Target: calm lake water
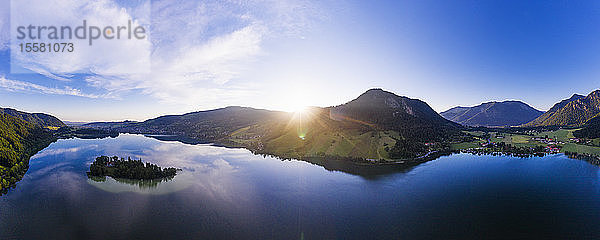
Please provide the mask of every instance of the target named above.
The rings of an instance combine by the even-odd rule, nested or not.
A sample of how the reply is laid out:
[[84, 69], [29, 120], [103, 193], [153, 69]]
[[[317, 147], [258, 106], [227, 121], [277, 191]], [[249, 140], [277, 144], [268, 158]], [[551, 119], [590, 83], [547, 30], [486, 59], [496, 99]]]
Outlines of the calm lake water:
[[[444, 157], [404, 170], [347, 173], [328, 170], [321, 166], [301, 161], [286, 161], [254, 155], [246, 150], [162, 141], [138, 135], [122, 135], [117, 138], [89, 140], [76, 139], [60, 140], [32, 157], [29, 171], [15, 189], [0, 198], [0, 239], [380, 239], [523, 238], [587, 238], [600, 236], [600, 168], [584, 161], [569, 159], [562, 155], [526, 159], [458, 154]], [[171, 181], [147, 184], [109, 179], [103, 182], [88, 179], [86, 175], [90, 163], [99, 155], [131, 156], [166, 167], [176, 167], [184, 170]]]

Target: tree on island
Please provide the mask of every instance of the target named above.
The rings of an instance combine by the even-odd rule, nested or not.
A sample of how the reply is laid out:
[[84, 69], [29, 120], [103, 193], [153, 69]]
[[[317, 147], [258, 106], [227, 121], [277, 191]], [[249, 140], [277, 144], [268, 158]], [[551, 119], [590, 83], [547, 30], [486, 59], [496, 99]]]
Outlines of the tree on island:
[[110, 157], [106, 156], [101, 156], [96, 158], [90, 167], [90, 171], [86, 173], [90, 176], [109, 176], [114, 178], [137, 179], [149, 179], [172, 178], [182, 169], [170, 168], [162, 168], [154, 164], [148, 163], [144, 163], [140, 160], [133, 160], [129, 157], [126, 161], [124, 158], [119, 159], [117, 156]]

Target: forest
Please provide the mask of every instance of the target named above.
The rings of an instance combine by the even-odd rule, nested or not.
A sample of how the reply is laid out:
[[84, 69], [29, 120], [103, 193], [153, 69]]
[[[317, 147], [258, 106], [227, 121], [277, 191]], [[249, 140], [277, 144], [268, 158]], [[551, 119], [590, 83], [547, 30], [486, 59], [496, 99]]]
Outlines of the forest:
[[0, 114], [0, 189], [1, 193], [6, 193], [11, 187], [15, 187], [17, 182], [22, 179], [23, 176], [27, 171], [29, 167], [29, 158], [36, 153], [47, 146], [55, 140], [51, 132], [42, 128], [38, 125], [36, 125], [6, 114]]

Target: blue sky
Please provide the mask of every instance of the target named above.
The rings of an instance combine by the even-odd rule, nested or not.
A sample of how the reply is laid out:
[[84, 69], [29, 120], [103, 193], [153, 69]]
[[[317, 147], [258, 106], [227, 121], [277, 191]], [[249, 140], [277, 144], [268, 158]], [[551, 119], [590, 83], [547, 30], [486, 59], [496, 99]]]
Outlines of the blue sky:
[[[150, 50], [151, 71], [143, 74], [113, 74], [110, 67], [127, 66], [135, 56], [127, 56], [124, 50], [109, 48], [99, 52], [77, 53], [79, 62], [41, 58], [32, 63], [13, 63], [30, 70], [29, 74], [11, 73], [10, 59], [11, 5], [9, 0], [0, 1], [0, 106], [35, 112], [46, 112], [71, 121], [142, 120], [166, 114], [175, 114], [235, 105], [281, 110], [292, 110], [304, 105], [329, 106], [347, 102], [370, 88], [380, 87], [402, 95], [423, 100], [439, 112], [454, 106], [471, 106], [487, 101], [513, 99], [522, 100], [541, 110], [546, 110], [555, 103], [576, 93], [587, 94], [600, 86], [600, 56], [600, 2], [532, 1], [274, 1], [153, 1], [148, 6], [142, 1], [123, 1], [101, 0], [93, 3], [71, 0], [58, 1], [22, 0], [61, 6], [61, 12], [89, 19], [114, 19], [116, 15], [137, 18], [142, 7], [149, 9], [150, 37], [147, 42], [133, 46]], [[82, 6], [93, 10], [81, 13]], [[35, 15], [26, 18], [45, 20]]]

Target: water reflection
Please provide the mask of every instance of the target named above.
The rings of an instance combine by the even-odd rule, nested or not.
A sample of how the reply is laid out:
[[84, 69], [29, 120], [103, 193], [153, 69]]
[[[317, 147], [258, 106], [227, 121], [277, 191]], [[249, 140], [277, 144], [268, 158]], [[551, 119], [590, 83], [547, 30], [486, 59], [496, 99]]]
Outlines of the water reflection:
[[93, 186], [105, 191], [114, 193], [125, 192], [133, 192], [145, 194], [163, 194], [175, 192], [180, 190], [183, 188], [176, 185], [172, 185], [162, 186], [174, 179], [169, 178], [145, 180], [127, 179], [107, 177], [88, 176], [88, 183]]
[[194, 144], [192, 145], [199, 144], [208, 144], [209, 142], [204, 141], [200, 141], [196, 139], [190, 137], [175, 135], [164, 135], [146, 134], [148, 135], [144, 135], [144, 136], [152, 138], [163, 141], [175, 141], [188, 144]]
[[[336, 171], [360, 176], [366, 179], [377, 179], [386, 175], [403, 172], [407, 172], [424, 161], [420, 162], [399, 164], [374, 165], [356, 164], [348, 161], [331, 159], [314, 157], [312, 158], [301, 159], [300, 161], [304, 161], [324, 168], [329, 171]], [[187, 144], [192, 144], [202, 146], [213, 146], [213, 145], [184, 136], [170, 135], [144, 135], [144, 136], [167, 142], [177, 142]], [[250, 152], [242, 148], [231, 148], [219, 146], [217, 146], [222, 148], [206, 148], [204, 154], [209, 155], [220, 155], [230, 151], [231, 150], [236, 150], [243, 154]], [[266, 155], [260, 155], [263, 157], [275, 158], [277, 157]], [[173, 145], [161, 145], [161, 147], [173, 147]], [[281, 159], [281, 161], [290, 161], [285, 159]], [[161, 149], [152, 149], [155, 151]], [[195, 154], [195, 152], [191, 152], [190, 154]], [[299, 160], [290, 160], [294, 162]]]
[[[188, 189], [199, 192], [213, 199], [232, 202], [236, 193], [242, 192], [249, 196], [254, 196], [252, 188], [239, 179], [238, 171], [239, 165], [245, 165], [253, 161], [268, 161], [264, 157], [252, 155], [249, 159], [249, 151], [242, 149], [229, 149], [207, 145], [190, 145], [175, 141], [166, 142], [144, 137], [140, 135], [122, 134], [117, 138], [95, 139], [77, 139], [61, 140], [34, 156], [32, 163], [34, 170], [29, 172], [28, 177], [33, 180], [41, 177], [48, 184], [58, 185], [67, 191], [80, 188], [82, 183], [86, 183], [98, 189], [108, 192], [117, 193], [130, 192], [144, 194], [166, 194]], [[162, 167], [173, 167], [183, 169], [173, 179], [162, 179], [146, 181], [110, 178], [89, 178], [85, 173], [95, 158], [101, 155], [115, 155], [131, 157], [155, 164]]]
[[75, 147], [59, 148], [53, 149], [55, 148], [47, 148], [41, 151], [30, 158], [30, 160], [41, 158], [54, 155], [63, 155], [67, 153], [76, 153], [85, 150], [93, 149], [98, 147], [99, 146], [95, 144], [92, 144], [88, 145]]
[[[189, 145], [174, 141], [165, 142], [138, 135], [123, 134], [117, 138], [87, 140], [81, 139], [60, 140], [32, 158], [29, 171], [14, 191], [0, 198], [0, 239], [293, 239], [303, 236], [308, 239], [412, 239], [479, 238], [484, 235], [508, 238], [584, 238], [600, 232], [594, 225], [600, 221], [600, 187], [598, 183], [599, 168], [585, 162], [568, 159], [562, 155], [525, 159], [501, 156], [477, 156], [462, 154], [448, 156], [410, 168], [368, 169], [332, 161], [308, 162], [292, 160], [280, 161], [273, 158], [254, 155], [244, 149], [229, 149], [207, 145]], [[132, 157], [164, 167], [174, 167], [184, 169], [169, 181], [139, 182], [110, 178], [88, 178], [86, 174], [92, 161], [99, 155]]]
[[135, 179], [115, 178], [103, 176], [96, 176], [88, 175], [88, 179], [96, 183], [103, 183], [107, 182], [107, 178], [111, 178], [115, 180], [116, 182], [121, 183], [137, 186], [141, 189], [156, 189], [160, 183], [171, 181], [173, 177], [168, 178], [148, 179]]

